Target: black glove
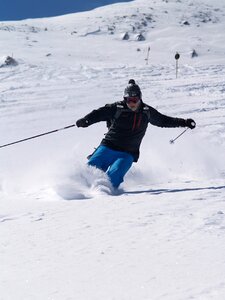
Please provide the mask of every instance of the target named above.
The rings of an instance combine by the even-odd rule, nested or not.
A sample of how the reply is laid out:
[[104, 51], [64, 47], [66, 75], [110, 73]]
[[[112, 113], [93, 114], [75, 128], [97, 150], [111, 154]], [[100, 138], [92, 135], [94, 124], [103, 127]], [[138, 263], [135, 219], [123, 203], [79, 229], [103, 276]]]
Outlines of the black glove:
[[76, 126], [79, 127], [88, 127], [89, 125], [89, 123], [87, 119], [83, 118], [80, 119], [76, 121]]
[[196, 124], [194, 120], [192, 119], [186, 119], [186, 126], [190, 128], [190, 129], [194, 129], [196, 126]]

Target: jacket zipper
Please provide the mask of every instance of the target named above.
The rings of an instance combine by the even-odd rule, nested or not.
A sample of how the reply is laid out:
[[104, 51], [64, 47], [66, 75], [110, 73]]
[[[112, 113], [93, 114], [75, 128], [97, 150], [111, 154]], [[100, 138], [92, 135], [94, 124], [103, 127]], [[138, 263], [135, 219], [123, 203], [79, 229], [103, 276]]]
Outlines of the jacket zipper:
[[134, 115], [134, 119], [133, 124], [132, 131], [135, 129], [136, 125], [136, 112]]
[[138, 121], [137, 123], [137, 113], [134, 114], [134, 119], [132, 129], [132, 131], [140, 127], [142, 117], [141, 113], [139, 116]]
[[137, 128], [139, 128], [141, 123], [142, 117], [142, 115], [140, 114], [137, 126]]

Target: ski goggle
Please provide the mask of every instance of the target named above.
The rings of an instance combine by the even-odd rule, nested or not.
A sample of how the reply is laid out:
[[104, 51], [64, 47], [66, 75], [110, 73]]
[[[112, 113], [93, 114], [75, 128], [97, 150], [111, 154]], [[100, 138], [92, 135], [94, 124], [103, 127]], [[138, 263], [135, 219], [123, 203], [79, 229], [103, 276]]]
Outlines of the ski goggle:
[[135, 103], [135, 104], [139, 102], [140, 100], [140, 98], [138, 97], [126, 97], [125, 101], [127, 102], [125, 103]]

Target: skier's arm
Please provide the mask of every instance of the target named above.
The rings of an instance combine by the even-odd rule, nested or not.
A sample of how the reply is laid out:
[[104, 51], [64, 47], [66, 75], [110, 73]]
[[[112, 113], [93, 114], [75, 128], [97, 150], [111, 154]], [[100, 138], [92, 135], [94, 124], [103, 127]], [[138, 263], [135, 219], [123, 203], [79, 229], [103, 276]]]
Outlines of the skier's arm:
[[106, 121], [112, 118], [112, 117], [116, 112], [116, 105], [112, 104], [108, 104], [103, 107], [101, 107], [98, 109], [94, 110], [90, 113], [88, 114], [84, 117], [78, 120], [77, 121], [76, 123], [77, 127], [87, 127], [95, 123], [102, 121]]
[[194, 120], [190, 119], [176, 118], [167, 116], [162, 114], [155, 109], [151, 107], [150, 112], [150, 117], [149, 122], [153, 125], [160, 127], [188, 127], [192, 129], [195, 128], [196, 124], [195, 124]]

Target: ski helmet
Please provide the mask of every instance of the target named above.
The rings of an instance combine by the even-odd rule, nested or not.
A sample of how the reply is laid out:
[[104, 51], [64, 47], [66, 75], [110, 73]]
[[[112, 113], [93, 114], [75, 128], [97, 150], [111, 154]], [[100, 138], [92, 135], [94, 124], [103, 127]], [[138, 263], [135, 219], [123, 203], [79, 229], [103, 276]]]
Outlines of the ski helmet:
[[140, 99], [142, 98], [142, 94], [139, 86], [136, 84], [134, 79], [130, 79], [128, 83], [128, 86], [125, 88], [124, 93], [124, 98], [126, 99], [128, 97], [139, 97]]

